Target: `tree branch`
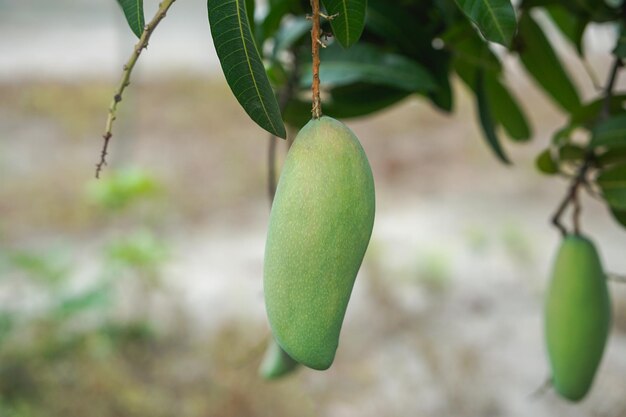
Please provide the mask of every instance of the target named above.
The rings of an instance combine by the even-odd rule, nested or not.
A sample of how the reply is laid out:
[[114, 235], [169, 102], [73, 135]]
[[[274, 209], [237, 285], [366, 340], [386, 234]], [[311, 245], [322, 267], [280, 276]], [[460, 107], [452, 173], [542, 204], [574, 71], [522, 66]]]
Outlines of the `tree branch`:
[[122, 77], [109, 106], [108, 115], [103, 136], [104, 142], [101, 151], [100, 160], [96, 165], [95, 177], [99, 178], [101, 171], [107, 164], [106, 158], [108, 154], [108, 148], [112, 133], [113, 126], [116, 116], [118, 103], [122, 101], [123, 93], [130, 83], [130, 78], [135, 65], [143, 50], [147, 48], [151, 36], [157, 26], [166, 15], [167, 11], [176, 0], [164, 0], [159, 4], [159, 8], [152, 20], [145, 26], [144, 30], [131, 55], [126, 63], [123, 67]]
[[[595, 154], [592, 149], [588, 148], [586, 152], [585, 157], [575, 176], [572, 180], [565, 196], [551, 219], [552, 224], [560, 231], [563, 236], [567, 235], [567, 230], [561, 221], [562, 215], [570, 204], [574, 204], [574, 212], [573, 216], [574, 232], [579, 234], [579, 219], [581, 211], [580, 206], [577, 199], [580, 186], [585, 184], [588, 171], [594, 163]], [[616, 57], [612, 66], [608, 81], [604, 90], [604, 96], [603, 105], [599, 117], [600, 120], [606, 120], [610, 115], [610, 108], [613, 95], [613, 91], [619, 70], [623, 64], [621, 59]]]
[[312, 8], [312, 28], [311, 32], [312, 50], [312, 71], [313, 75], [312, 86], [312, 115], [315, 120], [321, 118], [322, 112], [320, 94], [320, 81], [319, 74], [320, 60], [319, 49], [321, 44], [320, 33], [320, 4], [319, 0], [309, 0]]

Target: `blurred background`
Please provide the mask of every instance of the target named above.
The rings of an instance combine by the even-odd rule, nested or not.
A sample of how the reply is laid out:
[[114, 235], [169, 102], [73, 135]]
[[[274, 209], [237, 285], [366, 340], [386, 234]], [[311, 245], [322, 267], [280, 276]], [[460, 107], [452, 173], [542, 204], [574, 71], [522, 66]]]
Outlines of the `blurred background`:
[[[552, 392], [530, 396], [549, 376], [542, 334], [543, 295], [559, 237], [548, 221], [566, 191], [565, 181], [539, 176], [534, 167], [534, 157], [565, 119], [525, 76], [514, 59], [509, 59], [507, 78], [533, 122], [536, 135], [532, 143], [507, 145], [515, 165], [505, 168], [487, 149], [475, 120], [473, 101], [458, 82], [455, 115], [444, 116], [423, 100], [409, 99], [370, 118], [348, 121], [370, 157], [377, 188], [377, 215], [371, 243], [355, 286], [335, 363], [326, 373], [304, 369], [278, 382], [265, 382], [256, 373], [269, 337], [262, 296], [262, 262], [269, 207], [267, 192], [267, 134], [250, 121], [231, 94], [221, 74], [210, 38], [204, 0], [178, 1], [157, 31], [138, 65], [118, 113], [109, 163], [100, 180], [93, 179], [109, 102], [135, 40], [114, 0], [0, 0], [0, 417], [81, 416], [100, 417], [325, 416], [626, 416], [626, 286], [611, 283], [615, 317], [609, 344], [592, 392], [580, 406], [567, 405]], [[596, 240], [608, 271], [626, 272], [625, 236], [598, 201], [584, 199], [583, 229]], [[585, 33], [590, 65], [602, 80], [605, 76], [614, 32], [596, 26]], [[553, 39], [587, 99], [595, 93], [589, 78], [565, 41]], [[153, 15], [158, 2], [145, 0], [146, 17]]]

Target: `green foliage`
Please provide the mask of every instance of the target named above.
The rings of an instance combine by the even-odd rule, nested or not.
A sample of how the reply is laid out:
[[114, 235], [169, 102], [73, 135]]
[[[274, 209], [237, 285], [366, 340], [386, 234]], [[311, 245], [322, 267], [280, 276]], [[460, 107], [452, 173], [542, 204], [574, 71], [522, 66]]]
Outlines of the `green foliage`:
[[364, 27], [367, 3], [367, 0], [322, 0], [325, 6], [329, 15], [334, 17], [330, 18], [330, 24], [333, 30], [333, 34], [340, 44], [346, 48], [352, 46], [360, 37]]
[[139, 38], [142, 34], [144, 30], [145, 22], [143, 6], [143, 0], [117, 0], [123, 11], [127, 20], [129, 26], [135, 35]]
[[91, 183], [88, 189], [88, 197], [93, 202], [104, 209], [112, 211], [120, 211], [132, 206], [142, 200], [153, 198], [159, 195], [162, 191], [156, 179], [152, 176], [138, 169], [126, 169], [114, 172], [105, 178]]
[[580, 99], [576, 88], [566, 72], [543, 31], [534, 19], [529, 13], [524, 13], [519, 22], [519, 41], [518, 50], [521, 61], [528, 72], [552, 99], [564, 109], [569, 112], [575, 112], [580, 106]]
[[476, 79], [476, 84], [474, 89], [476, 94], [477, 106], [480, 123], [489, 146], [500, 160], [504, 163], [509, 164], [510, 162], [503, 149], [500, 143], [500, 141], [495, 131], [495, 123], [491, 112], [491, 108], [485, 86], [484, 75], [484, 71], [480, 70]]
[[510, 46], [514, 34], [516, 30], [516, 19], [513, 7], [509, 0], [456, 0], [463, 11], [467, 16], [477, 27], [485, 38], [490, 41], [496, 42], [505, 46]]
[[260, 126], [269, 132], [284, 139], [286, 134], [279, 107], [268, 79], [249, 24], [244, 0], [208, 0], [208, 14], [214, 45], [226, 79], [233, 93], [241, 105], [251, 118]]

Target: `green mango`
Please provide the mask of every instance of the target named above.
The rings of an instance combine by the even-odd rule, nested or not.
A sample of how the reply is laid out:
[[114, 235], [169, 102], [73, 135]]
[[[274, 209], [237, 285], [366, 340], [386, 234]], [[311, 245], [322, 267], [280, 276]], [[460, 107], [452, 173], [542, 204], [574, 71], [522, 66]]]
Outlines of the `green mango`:
[[260, 366], [259, 371], [260, 376], [268, 380], [273, 380], [278, 379], [294, 371], [299, 365], [299, 363], [291, 358], [276, 342], [273, 338], [272, 338]]
[[324, 116], [310, 121], [299, 132], [288, 154], [279, 181], [270, 216], [264, 263], [264, 291], [267, 313], [273, 334], [280, 346], [295, 360], [313, 369], [322, 370], [329, 368], [333, 362], [338, 344], [340, 331], [356, 276], [362, 262], [372, 232], [375, 209], [374, 183], [369, 163], [360, 143], [354, 133], [342, 123], [332, 118]]
[[610, 301], [606, 278], [598, 253], [590, 240], [580, 235], [568, 235], [563, 240], [554, 265], [547, 300], [545, 314], [545, 331], [548, 355], [551, 363], [553, 386], [559, 394], [572, 401], [580, 401], [590, 389], [597, 369], [601, 361], [608, 336], [611, 318]]

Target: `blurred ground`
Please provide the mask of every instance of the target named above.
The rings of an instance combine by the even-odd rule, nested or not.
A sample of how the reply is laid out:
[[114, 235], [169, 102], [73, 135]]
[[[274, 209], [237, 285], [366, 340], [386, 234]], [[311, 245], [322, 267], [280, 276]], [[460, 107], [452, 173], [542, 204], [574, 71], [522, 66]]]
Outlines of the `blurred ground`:
[[[373, 237], [349, 307], [335, 364], [326, 372], [303, 370], [282, 382], [266, 383], [255, 375], [268, 334], [262, 298], [262, 257], [269, 205], [266, 194], [266, 155], [269, 138], [241, 111], [219, 74], [203, 75], [194, 70], [150, 71], [146, 60], [123, 101], [112, 144], [111, 164], [97, 183], [93, 178], [106, 111], [117, 73], [107, 68], [66, 77], [34, 69], [19, 77], [7, 70], [0, 85], [0, 255], [0, 416], [330, 416], [620, 416], [626, 414], [624, 374], [626, 370], [626, 289], [612, 283], [615, 317], [613, 334], [593, 391], [579, 407], [566, 404], [550, 392], [537, 398], [528, 397], [548, 376], [542, 336], [542, 301], [549, 265], [559, 237], [547, 222], [566, 189], [564, 181], [543, 178], [533, 169], [533, 157], [564, 119], [544, 97], [539, 95], [512, 63], [509, 78], [532, 118], [536, 134], [532, 144], [506, 144], [515, 165], [500, 166], [484, 144], [474, 120], [473, 106], [459, 84], [455, 115], [443, 116], [422, 100], [412, 99], [366, 120], [349, 121], [370, 158], [377, 187], [377, 215]], [[624, 234], [598, 202], [586, 198], [583, 225], [600, 246], [607, 270], [625, 272]], [[574, 66], [579, 84], [591, 95], [584, 72]], [[2, 60], [11, 56], [4, 36]], [[18, 58], [0, 68], [20, 68]], [[593, 60], [596, 70], [603, 75], [604, 62]], [[98, 59], [112, 59], [104, 48]], [[9, 18], [0, 14], [3, 31]]]

